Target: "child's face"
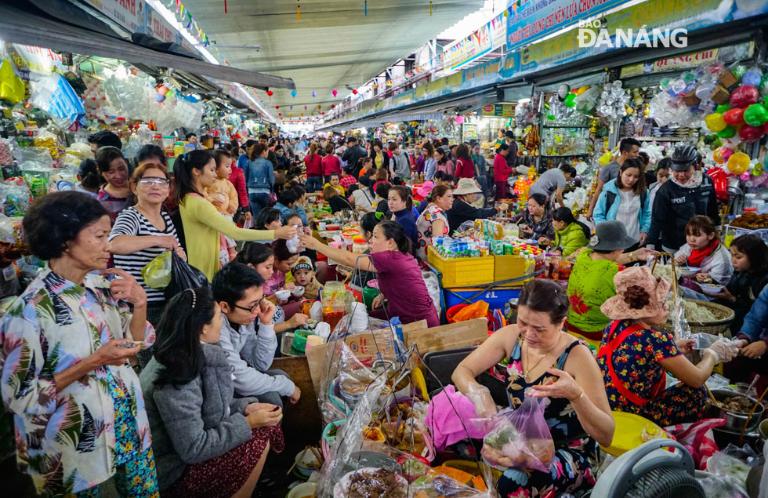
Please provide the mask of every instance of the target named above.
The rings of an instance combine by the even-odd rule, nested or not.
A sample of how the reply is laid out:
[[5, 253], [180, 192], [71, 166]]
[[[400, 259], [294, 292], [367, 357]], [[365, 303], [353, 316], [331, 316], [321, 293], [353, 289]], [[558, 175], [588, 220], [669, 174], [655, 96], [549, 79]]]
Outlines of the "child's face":
[[269, 230], [274, 230], [278, 229], [282, 227], [282, 221], [279, 219], [276, 220], [271, 222], [266, 225], [266, 229]]
[[264, 280], [268, 280], [273, 277], [274, 271], [274, 256], [269, 256], [267, 260], [257, 265], [255, 265], [255, 269]]
[[314, 272], [309, 270], [302, 269], [294, 272], [293, 274], [295, 282], [299, 285], [305, 287], [309, 285], [314, 277]]
[[703, 232], [699, 232], [699, 233], [695, 235], [691, 233], [686, 233], [686, 241], [692, 249], [701, 249], [707, 246], [711, 242], [715, 235], [714, 233], [708, 234]]
[[658, 183], [662, 184], [667, 181], [669, 177], [670, 171], [669, 169], [661, 169], [656, 172], [656, 178]]
[[221, 159], [221, 163], [217, 168], [216, 172], [219, 179], [229, 178], [231, 171], [231, 167], [232, 159], [228, 157], [224, 157]]
[[738, 248], [732, 246], [730, 249], [732, 260], [732, 264], [735, 271], [744, 272], [750, 270], [750, 263], [747, 255], [739, 250]]
[[329, 184], [334, 187], [339, 185], [339, 177], [334, 175], [335, 176], [331, 176]]
[[301, 220], [302, 219], [297, 216], [293, 216], [289, 218], [288, 217], [286, 224], [286, 226], [294, 226], [298, 228], [299, 232], [303, 231], [303, 224]]

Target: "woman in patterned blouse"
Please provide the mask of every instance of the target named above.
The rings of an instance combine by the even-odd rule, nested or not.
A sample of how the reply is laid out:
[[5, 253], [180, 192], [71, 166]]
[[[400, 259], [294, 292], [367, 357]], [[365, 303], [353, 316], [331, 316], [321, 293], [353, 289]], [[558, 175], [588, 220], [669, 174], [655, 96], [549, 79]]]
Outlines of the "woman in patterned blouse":
[[131, 275], [120, 269], [107, 270], [110, 214], [98, 201], [84, 193], [71, 191], [49, 194], [32, 207], [24, 219], [23, 227], [31, 253], [49, 263], [14, 303], [0, 322], [0, 369], [2, 373], [0, 390], [5, 408], [14, 415], [17, 460], [20, 468], [31, 477], [38, 493], [50, 495], [100, 496], [99, 485], [112, 478], [120, 495], [135, 497], [158, 496], [156, 475], [149, 431], [139, 380], [129, 362], [141, 349], [154, 341], [154, 330], [146, 320], [147, 294]]

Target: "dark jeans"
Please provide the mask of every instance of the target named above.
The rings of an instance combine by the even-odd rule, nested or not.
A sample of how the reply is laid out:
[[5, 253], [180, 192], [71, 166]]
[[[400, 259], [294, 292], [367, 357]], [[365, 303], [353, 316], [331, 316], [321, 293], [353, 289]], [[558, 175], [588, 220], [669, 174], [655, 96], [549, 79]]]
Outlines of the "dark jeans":
[[266, 193], [261, 193], [255, 194], [249, 194], [250, 207], [254, 220], [255, 220], [261, 210], [266, 207], [270, 206], [270, 195]]
[[306, 187], [308, 192], [315, 192], [321, 190], [323, 185], [323, 178], [320, 176], [313, 176], [307, 178]]

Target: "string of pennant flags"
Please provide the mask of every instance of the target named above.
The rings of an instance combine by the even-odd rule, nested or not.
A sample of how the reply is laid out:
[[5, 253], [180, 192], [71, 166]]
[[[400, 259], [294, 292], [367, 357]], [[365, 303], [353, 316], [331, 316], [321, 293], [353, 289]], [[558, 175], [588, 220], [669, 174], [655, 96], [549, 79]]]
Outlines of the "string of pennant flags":
[[[207, 48], [211, 43], [207, 34], [199, 25], [197, 21], [181, 0], [169, 0], [169, 3], [168, 7], [175, 11], [177, 18], [182, 25], [195, 36], [202, 45]], [[227, 1], [225, 0], [224, 5], [225, 15], [227, 12]]]

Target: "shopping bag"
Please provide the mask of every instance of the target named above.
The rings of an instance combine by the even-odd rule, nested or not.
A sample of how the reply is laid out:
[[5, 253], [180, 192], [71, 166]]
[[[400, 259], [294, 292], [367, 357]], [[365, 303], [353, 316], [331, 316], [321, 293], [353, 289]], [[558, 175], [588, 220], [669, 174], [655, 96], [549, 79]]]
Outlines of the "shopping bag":
[[172, 264], [171, 251], [166, 251], [155, 258], [142, 268], [141, 273], [143, 279], [146, 285], [154, 289], [163, 289], [167, 287], [171, 280]]
[[206, 276], [199, 270], [191, 266], [183, 259], [173, 252], [171, 258], [172, 258], [171, 271], [171, 279], [169, 284], [165, 289], [165, 297], [169, 300], [178, 293], [188, 289], [194, 289], [208, 286], [208, 282]]
[[549, 403], [549, 398], [536, 398], [528, 396], [517, 410], [500, 412], [496, 417], [494, 428], [485, 436], [482, 455], [486, 463], [493, 467], [502, 470], [513, 468], [537, 470], [548, 473], [550, 464], [555, 454], [554, 443], [544, 415], [544, 410]]

